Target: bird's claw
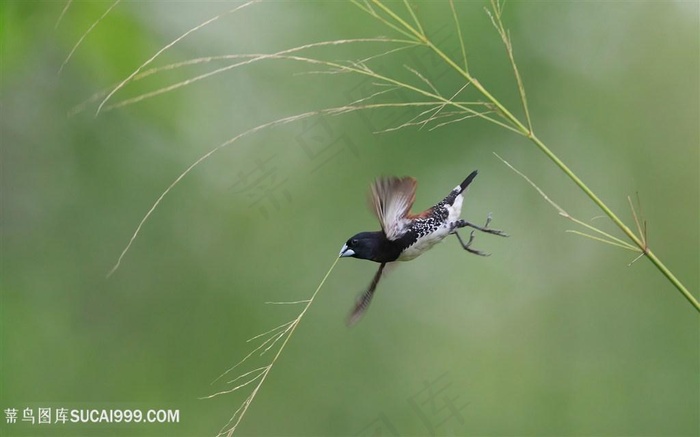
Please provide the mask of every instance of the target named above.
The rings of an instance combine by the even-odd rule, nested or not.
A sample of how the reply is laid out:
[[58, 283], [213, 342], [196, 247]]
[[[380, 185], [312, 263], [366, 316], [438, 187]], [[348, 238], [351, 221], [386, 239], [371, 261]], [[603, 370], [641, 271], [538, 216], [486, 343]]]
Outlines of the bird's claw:
[[503, 231], [496, 229], [489, 228], [489, 226], [492, 220], [492, 214], [493, 213], [489, 212], [484, 226], [480, 229], [479, 228], [480, 231], [494, 235], [505, 237], [510, 237], [508, 236], [510, 235]]
[[461, 220], [457, 221], [454, 227], [456, 229], [466, 227], [470, 227], [479, 231], [490, 234], [504, 237], [508, 237], [509, 235], [503, 231], [497, 229], [493, 229], [489, 227], [492, 220], [491, 212], [488, 214], [486, 222], [484, 226], [479, 226], [465, 220]]
[[456, 231], [454, 232], [463, 248], [467, 251], [473, 254], [486, 257], [491, 255], [491, 254], [475, 249], [471, 248], [471, 245], [474, 239], [475, 235], [475, 231], [472, 230], [470, 233], [470, 237], [466, 245], [461, 238], [461, 237]]

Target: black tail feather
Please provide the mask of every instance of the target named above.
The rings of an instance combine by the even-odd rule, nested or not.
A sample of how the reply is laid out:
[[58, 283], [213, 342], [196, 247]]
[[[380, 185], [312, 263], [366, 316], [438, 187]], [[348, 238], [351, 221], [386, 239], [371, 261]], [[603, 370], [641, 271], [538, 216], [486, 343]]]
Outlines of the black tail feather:
[[474, 171], [467, 176], [467, 177], [460, 185], [461, 190], [460, 193], [464, 191], [476, 176], [477, 176], [478, 172], [479, 171], [475, 170]]

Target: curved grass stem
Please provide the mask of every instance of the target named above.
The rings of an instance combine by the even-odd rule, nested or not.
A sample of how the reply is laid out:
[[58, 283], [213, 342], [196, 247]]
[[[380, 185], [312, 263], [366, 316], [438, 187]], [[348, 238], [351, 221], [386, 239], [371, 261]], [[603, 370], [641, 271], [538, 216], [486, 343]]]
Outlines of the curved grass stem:
[[[245, 361], [255, 352], [272, 340], [263, 353], [271, 349], [279, 339], [284, 338], [276, 353], [268, 365], [256, 369], [243, 374], [229, 382], [235, 382], [252, 374], [256, 375], [245, 382], [231, 389], [224, 390], [205, 397], [210, 398], [223, 394], [230, 393], [250, 384], [257, 381], [252, 391], [249, 395], [235, 412], [229, 421], [219, 433], [218, 436], [224, 436], [231, 437], [234, 433], [270, 372], [302, 319], [333, 270], [340, 258], [337, 257], [321, 281], [312, 295], [308, 300], [303, 300], [306, 304], [297, 317], [288, 323], [279, 326], [271, 330], [252, 338], [251, 340], [279, 330], [284, 327], [284, 329], [274, 335], [248, 355], [240, 362], [234, 368]], [[222, 376], [228, 373], [233, 368], [226, 371]]]
[[[509, 124], [508, 128], [527, 138], [543, 153], [594, 202], [599, 209], [629, 238], [654, 265], [693, 306], [700, 313], [700, 303], [683, 284], [650, 249], [644, 235], [637, 236], [559, 157], [536, 136], [533, 130], [523, 83], [515, 62], [510, 36], [502, 21], [503, 5], [497, 0], [491, 0], [491, 9], [487, 11], [506, 48], [510, 63], [513, 69], [526, 119], [525, 124], [508, 109], [472, 75], [467, 70], [466, 53], [463, 48], [463, 41], [461, 41], [465, 67], [461, 66], [431, 41], [423, 31], [416, 16], [411, 12], [412, 17], [416, 23], [416, 28], [404, 20], [393, 10], [379, 0], [371, 0], [374, 4], [393, 20], [393, 23], [375, 13], [375, 17], [394, 28], [399, 27], [404, 35], [408, 34], [427, 47], [459, 74], [479, 92]], [[404, 84], [393, 82], [400, 86]], [[497, 123], [503, 126], [507, 126], [502, 123]]]
[[641, 236], [637, 236], [588, 186], [535, 135], [531, 133], [527, 137], [559, 168], [595, 203], [604, 214], [610, 218], [613, 222], [646, 256], [656, 267], [693, 306], [700, 313], [700, 303], [684, 285], [652, 251]]

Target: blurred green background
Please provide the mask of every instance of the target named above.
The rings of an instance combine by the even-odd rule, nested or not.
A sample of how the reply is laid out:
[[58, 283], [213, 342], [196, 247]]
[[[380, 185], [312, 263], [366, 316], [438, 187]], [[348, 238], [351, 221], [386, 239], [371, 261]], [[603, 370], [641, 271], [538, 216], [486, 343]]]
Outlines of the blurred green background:
[[[189, 29], [238, 5], [220, 2], [126, 2], [118, 4], [84, 39], [59, 75], [59, 68], [81, 36], [113, 4], [109, 2], [73, 2], [57, 24], [66, 2], [2, 2], [1, 138], [2, 142], [1, 407], [19, 409], [19, 423], [0, 425], [1, 435], [91, 435], [214, 436], [249, 393], [245, 390], [209, 400], [197, 399], [231, 386], [210, 382], [253, 349], [246, 339], [294, 318], [301, 307], [265, 305], [266, 301], [308, 299], [350, 234], [379, 227], [364, 203], [368, 183], [379, 174], [412, 175], [419, 180], [416, 209], [434, 204], [473, 169], [481, 171], [466, 199], [462, 216], [478, 223], [493, 211], [494, 225], [511, 233], [509, 240], [478, 234], [473, 246], [494, 254], [487, 258], [471, 256], [452, 238], [386, 277], [366, 317], [350, 330], [343, 322], [357, 295], [368, 283], [377, 266], [364, 261], [341, 259], [237, 429], [240, 435], [639, 435], [676, 436], [700, 434], [700, 368], [698, 314], [646, 259], [629, 266], [635, 254], [564, 232], [572, 228], [533, 189], [492, 155], [496, 152], [532, 178], [567, 211], [586, 222], [601, 212], [528, 141], [486, 122], [469, 120], [434, 130], [413, 128], [377, 134], [414, 116], [416, 111], [398, 109], [311, 118], [255, 133], [218, 152], [182, 180], [156, 209], [115, 274], [104, 279], [136, 227], [161, 192], [196, 158], [247, 129], [286, 116], [345, 104], [376, 91], [370, 80], [347, 74], [312, 74], [320, 68], [285, 60], [266, 61], [222, 73], [172, 92], [95, 116], [95, 104], [69, 118], [70, 111], [95, 93], [119, 83], [156, 52]], [[627, 195], [639, 194], [652, 248], [697, 297], [700, 286], [699, 3], [679, 2], [516, 2], [507, 4], [505, 17], [528, 93], [536, 133], [632, 227]], [[313, 42], [395, 34], [353, 6], [342, 2], [267, 2], [225, 15], [164, 52], [151, 66], [216, 55], [274, 52]], [[519, 115], [518, 96], [502, 45], [480, 2], [456, 3], [474, 75]], [[24, 408], [81, 409], [179, 409], [179, 424], [32, 425], [21, 421]], [[465, 83], [420, 48], [373, 60], [376, 70], [417, 82], [403, 66], [419, 70], [449, 96]], [[232, 64], [228, 59], [168, 71], [123, 87], [108, 103], [115, 103]], [[429, 34], [450, 54], [460, 53], [448, 3], [427, 1], [414, 8]], [[330, 60], [359, 60], [396, 46], [366, 43], [311, 50], [303, 54]], [[267, 364], [269, 354], [230, 375]], [[416, 100], [408, 93], [391, 93], [386, 100]], [[614, 227], [602, 217], [592, 223], [614, 233]]]

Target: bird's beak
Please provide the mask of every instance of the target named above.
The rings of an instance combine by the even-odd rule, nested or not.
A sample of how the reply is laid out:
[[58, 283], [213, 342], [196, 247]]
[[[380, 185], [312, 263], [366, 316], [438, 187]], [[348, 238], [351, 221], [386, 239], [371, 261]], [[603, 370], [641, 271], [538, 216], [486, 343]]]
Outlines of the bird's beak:
[[339, 254], [339, 257], [350, 257], [354, 255], [356, 253], [351, 249], [346, 246], [348, 245], [344, 245], [341, 250]]

